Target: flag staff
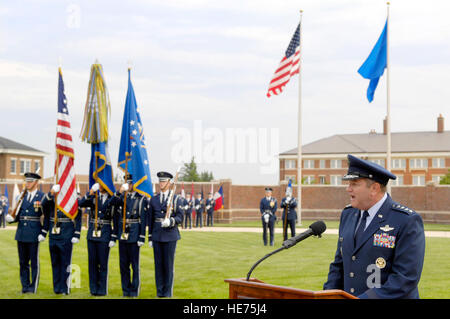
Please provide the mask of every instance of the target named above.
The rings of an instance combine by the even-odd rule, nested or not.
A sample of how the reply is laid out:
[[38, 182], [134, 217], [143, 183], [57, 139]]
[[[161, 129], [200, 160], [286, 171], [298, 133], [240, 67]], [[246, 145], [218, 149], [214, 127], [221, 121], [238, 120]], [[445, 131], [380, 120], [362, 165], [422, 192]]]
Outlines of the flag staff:
[[300, 37], [299, 60], [299, 75], [298, 104], [298, 140], [297, 163], [297, 197], [298, 201], [297, 208], [297, 217], [298, 217], [297, 221], [301, 226], [302, 208], [301, 192], [302, 178], [302, 127], [301, 123], [302, 113], [302, 106], [301, 102], [302, 88], [301, 82], [302, 76], [301, 68], [302, 56], [302, 29], [301, 24], [302, 20], [303, 10], [300, 10], [300, 32], [299, 39]]
[[[390, 2], [387, 2], [387, 17], [386, 40], [386, 76], [387, 98], [387, 108], [386, 123], [387, 145], [386, 169], [390, 171], [391, 169], [391, 130], [390, 107], [390, 72], [389, 49], [389, 10]], [[388, 183], [387, 188], [387, 192], [391, 195], [391, 183]]]

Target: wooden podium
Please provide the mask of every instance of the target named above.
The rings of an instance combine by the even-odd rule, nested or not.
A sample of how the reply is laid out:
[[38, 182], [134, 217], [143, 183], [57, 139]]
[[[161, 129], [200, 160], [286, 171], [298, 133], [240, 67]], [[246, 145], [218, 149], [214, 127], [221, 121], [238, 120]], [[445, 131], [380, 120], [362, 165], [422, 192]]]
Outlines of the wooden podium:
[[232, 299], [358, 299], [358, 298], [342, 290], [329, 290], [313, 291], [267, 284], [257, 279], [251, 277], [249, 281], [243, 278], [238, 279], [225, 279], [225, 282], [229, 283], [229, 298]]

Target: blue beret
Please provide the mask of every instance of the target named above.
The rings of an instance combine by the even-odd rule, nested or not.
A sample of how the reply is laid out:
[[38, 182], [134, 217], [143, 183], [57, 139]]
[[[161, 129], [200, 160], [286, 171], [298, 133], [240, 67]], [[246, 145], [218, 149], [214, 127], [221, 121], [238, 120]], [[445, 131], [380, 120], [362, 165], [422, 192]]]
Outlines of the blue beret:
[[381, 166], [372, 162], [365, 160], [359, 158], [349, 154], [348, 159], [349, 166], [347, 174], [343, 176], [342, 180], [353, 180], [361, 178], [367, 178], [375, 181], [381, 184], [386, 185], [390, 179], [396, 180], [396, 176]]

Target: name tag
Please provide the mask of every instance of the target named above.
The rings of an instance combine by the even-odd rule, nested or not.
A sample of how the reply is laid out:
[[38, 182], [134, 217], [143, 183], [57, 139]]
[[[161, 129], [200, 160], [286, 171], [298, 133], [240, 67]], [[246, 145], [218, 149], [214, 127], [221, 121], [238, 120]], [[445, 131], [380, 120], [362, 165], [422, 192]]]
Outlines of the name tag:
[[374, 234], [373, 246], [383, 247], [388, 248], [394, 248], [395, 246], [395, 241], [396, 237], [394, 236], [390, 236], [390, 235], [386, 233], [382, 233], [380, 234]]

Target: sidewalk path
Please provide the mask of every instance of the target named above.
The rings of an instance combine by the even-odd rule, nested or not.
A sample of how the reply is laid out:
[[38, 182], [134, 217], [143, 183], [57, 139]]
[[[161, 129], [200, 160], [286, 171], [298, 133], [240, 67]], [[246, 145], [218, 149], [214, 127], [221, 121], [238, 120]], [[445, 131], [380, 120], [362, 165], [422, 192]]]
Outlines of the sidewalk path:
[[[192, 231], [205, 232], [245, 232], [258, 233], [262, 233], [262, 227], [203, 227], [201, 228], [184, 229], [180, 228], [181, 231], [186, 232]], [[425, 237], [446, 238], [450, 238], [450, 231], [425, 231]], [[331, 235], [338, 235], [338, 229], [327, 229], [324, 234]], [[306, 230], [306, 228], [296, 228], [296, 233], [298, 234]], [[6, 226], [6, 228], [0, 228], [0, 230], [11, 229], [15, 229], [15, 226]], [[281, 228], [275, 228], [275, 233], [279, 234], [283, 232]], [[87, 229], [84, 226], [83, 229]]]

